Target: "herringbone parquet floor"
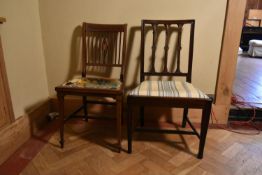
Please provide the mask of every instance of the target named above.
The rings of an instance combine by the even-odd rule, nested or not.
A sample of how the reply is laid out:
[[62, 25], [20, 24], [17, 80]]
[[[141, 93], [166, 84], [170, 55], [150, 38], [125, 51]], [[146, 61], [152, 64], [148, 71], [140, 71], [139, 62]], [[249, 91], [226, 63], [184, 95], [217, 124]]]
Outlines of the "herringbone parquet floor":
[[114, 127], [110, 127], [108, 124], [88, 126], [85, 122], [78, 121], [66, 124], [65, 140], [65, 148], [61, 149], [58, 143], [59, 137], [58, 132], [54, 134], [46, 145], [21, 173], [23, 175], [117, 175], [169, 175], [173, 174], [186, 175], [205, 175], [209, 174], [226, 175], [262, 175], [262, 135], [243, 135], [220, 129], [209, 129], [204, 157], [202, 160], [197, 159], [196, 155], [198, 147], [198, 139], [194, 136], [187, 136], [158, 134], [136, 133], [133, 146], [133, 152], [131, 155], [126, 153], [127, 143], [125, 136], [122, 144], [123, 150], [121, 153], [116, 153], [110, 145], [113, 145], [115, 140], [114, 131]]

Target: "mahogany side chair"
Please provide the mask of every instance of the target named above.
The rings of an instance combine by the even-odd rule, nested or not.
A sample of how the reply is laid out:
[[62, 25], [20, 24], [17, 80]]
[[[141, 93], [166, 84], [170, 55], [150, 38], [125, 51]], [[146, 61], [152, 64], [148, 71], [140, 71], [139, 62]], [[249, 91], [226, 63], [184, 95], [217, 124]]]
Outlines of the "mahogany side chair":
[[[108, 105], [115, 105], [116, 113], [117, 139], [117, 148], [120, 153], [121, 147], [121, 135], [122, 111], [124, 92], [123, 84], [124, 82], [124, 72], [126, 48], [126, 40], [127, 24], [93, 24], [84, 22], [82, 26], [82, 78], [70, 80], [55, 88], [57, 94], [59, 105], [59, 113], [61, 122], [60, 131], [60, 140], [61, 148], [64, 148], [64, 125], [66, 121], [73, 117], [76, 117], [81, 110], [85, 116], [82, 116], [87, 122], [89, 118], [95, 119], [99, 118], [88, 115], [88, 104], [93, 103]], [[67, 95], [82, 96], [82, 105], [71, 114], [65, 117], [64, 108], [64, 97]], [[90, 75], [90, 70], [95, 70], [114, 69], [118, 69], [119, 75], [115, 78], [111, 78], [100, 76], [95, 76]], [[113, 99], [111, 100], [102, 100], [104, 97]], [[97, 96], [100, 100], [93, 100]]]
[[[159, 132], [164, 133], [185, 134], [196, 135], [200, 140], [197, 158], [202, 159], [209, 122], [212, 103], [212, 99], [199, 89], [192, 85], [191, 81], [192, 73], [193, 51], [195, 20], [142, 20], [141, 29], [140, 78], [140, 84], [135, 89], [131, 90], [127, 96], [127, 109], [128, 107], [127, 121], [128, 149], [128, 153], [132, 153], [132, 137], [133, 131]], [[181, 108], [184, 110], [183, 115], [182, 127], [184, 128], [187, 123], [191, 127], [192, 131], [181, 129], [160, 129], [152, 127], [148, 127], [144, 125], [144, 106], [157, 107]], [[188, 116], [188, 108], [202, 109], [200, 134], [194, 127]], [[135, 126], [133, 115], [134, 108], [140, 108], [140, 126]], [[185, 56], [187, 61], [186, 67], [187, 71], [182, 71], [180, 62], [182, 62], [182, 45], [188, 54]], [[182, 33], [186, 32], [190, 34], [183, 41], [182, 37]], [[185, 78], [184, 82], [173, 77], [178, 77]], [[164, 38], [164, 42], [159, 41], [160, 35]], [[172, 63], [175, 64], [172, 71], [170, 64]], [[160, 79], [152, 80], [152, 77], [160, 77]], [[150, 40], [146, 37], [152, 37], [152, 45]], [[149, 42], [151, 47], [145, 47]], [[188, 30], [183, 30], [186, 26]], [[175, 43], [171, 47], [171, 42]], [[157, 49], [163, 50], [158, 52]], [[172, 52], [176, 52], [176, 54], [170, 53]], [[156, 69], [158, 66], [159, 70]]]

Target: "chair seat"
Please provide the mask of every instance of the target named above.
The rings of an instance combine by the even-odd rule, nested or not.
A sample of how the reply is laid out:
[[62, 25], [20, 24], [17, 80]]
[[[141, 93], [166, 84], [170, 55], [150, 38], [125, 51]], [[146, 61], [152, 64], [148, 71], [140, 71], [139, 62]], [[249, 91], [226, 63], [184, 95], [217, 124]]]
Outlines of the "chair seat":
[[86, 88], [104, 89], [120, 89], [121, 85], [121, 81], [120, 81], [116, 79], [111, 79], [93, 78], [77, 78], [66, 82], [66, 83], [63, 84], [63, 86], [68, 87]]
[[148, 81], [144, 81], [137, 87], [130, 92], [129, 93], [130, 96], [139, 96], [158, 97], [168, 97], [187, 98], [195, 98], [208, 99], [209, 97], [204, 93], [200, 90], [196, 88], [191, 84], [187, 82], [177, 81], [150, 81], [146, 80]]

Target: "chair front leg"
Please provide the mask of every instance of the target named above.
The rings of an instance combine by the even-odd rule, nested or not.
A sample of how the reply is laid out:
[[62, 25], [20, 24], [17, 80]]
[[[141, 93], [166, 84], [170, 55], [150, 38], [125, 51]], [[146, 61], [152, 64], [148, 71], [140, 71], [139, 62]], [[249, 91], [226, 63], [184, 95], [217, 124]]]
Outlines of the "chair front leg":
[[87, 123], [88, 119], [88, 113], [87, 106], [88, 108], [87, 103], [87, 97], [85, 96], [83, 96], [83, 105], [84, 115], [84, 119]]
[[203, 158], [203, 154], [205, 145], [206, 137], [209, 123], [211, 110], [212, 104], [211, 100], [210, 102], [207, 103], [207, 104], [204, 108], [202, 112], [201, 127], [200, 137], [199, 150], [197, 158], [201, 159]]
[[133, 126], [132, 111], [130, 105], [127, 105], [127, 128], [128, 144], [128, 153], [131, 154], [132, 152], [132, 131], [133, 127], [132, 124]]
[[118, 152], [121, 152], [121, 148], [122, 136], [122, 98], [124, 97], [120, 96], [117, 96], [119, 97], [116, 97], [117, 102], [116, 103], [116, 111], [117, 115], [116, 113], [117, 119], [117, 129], [118, 145]]
[[144, 106], [141, 106], [140, 109], [139, 113], [140, 112], [139, 118], [140, 116], [139, 120], [140, 118], [140, 127], [143, 127], [144, 125]]
[[58, 92], [57, 98], [58, 96], [59, 108], [59, 112], [60, 128], [60, 143], [62, 149], [64, 146], [64, 95], [59, 93]]

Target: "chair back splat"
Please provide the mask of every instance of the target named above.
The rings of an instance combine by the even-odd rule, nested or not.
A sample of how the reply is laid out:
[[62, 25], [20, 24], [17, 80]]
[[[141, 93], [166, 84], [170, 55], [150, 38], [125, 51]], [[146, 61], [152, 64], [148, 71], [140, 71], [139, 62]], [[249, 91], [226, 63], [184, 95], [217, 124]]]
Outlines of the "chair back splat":
[[[186, 82], [191, 82], [192, 72], [193, 54], [194, 32], [195, 24], [195, 20], [142, 20], [141, 27], [141, 63], [140, 82], [144, 81], [146, 76], [179, 76], [186, 77]], [[190, 25], [189, 47], [187, 72], [181, 72], [181, 53], [182, 45], [181, 47], [182, 34], [184, 25]], [[156, 64], [156, 53], [159, 43], [159, 35], [163, 30], [165, 34], [164, 49], [164, 56], [162, 64], [163, 69], [157, 72], [155, 68]], [[169, 52], [174, 50], [172, 50], [169, 45], [172, 33], [177, 33], [175, 51], [177, 52], [175, 58], [172, 59], [176, 59], [176, 70], [174, 71], [168, 70], [168, 62]], [[149, 66], [149, 70], [145, 70], [145, 43], [146, 35], [149, 30], [152, 30], [152, 46], [151, 61]]]
[[87, 67], [90, 66], [118, 67], [121, 69], [120, 79], [123, 83], [125, 59], [126, 41], [126, 31], [127, 25], [109, 24], [105, 25], [97, 24], [83, 23], [82, 36], [82, 73], [82, 77], [86, 77], [87, 73]]

